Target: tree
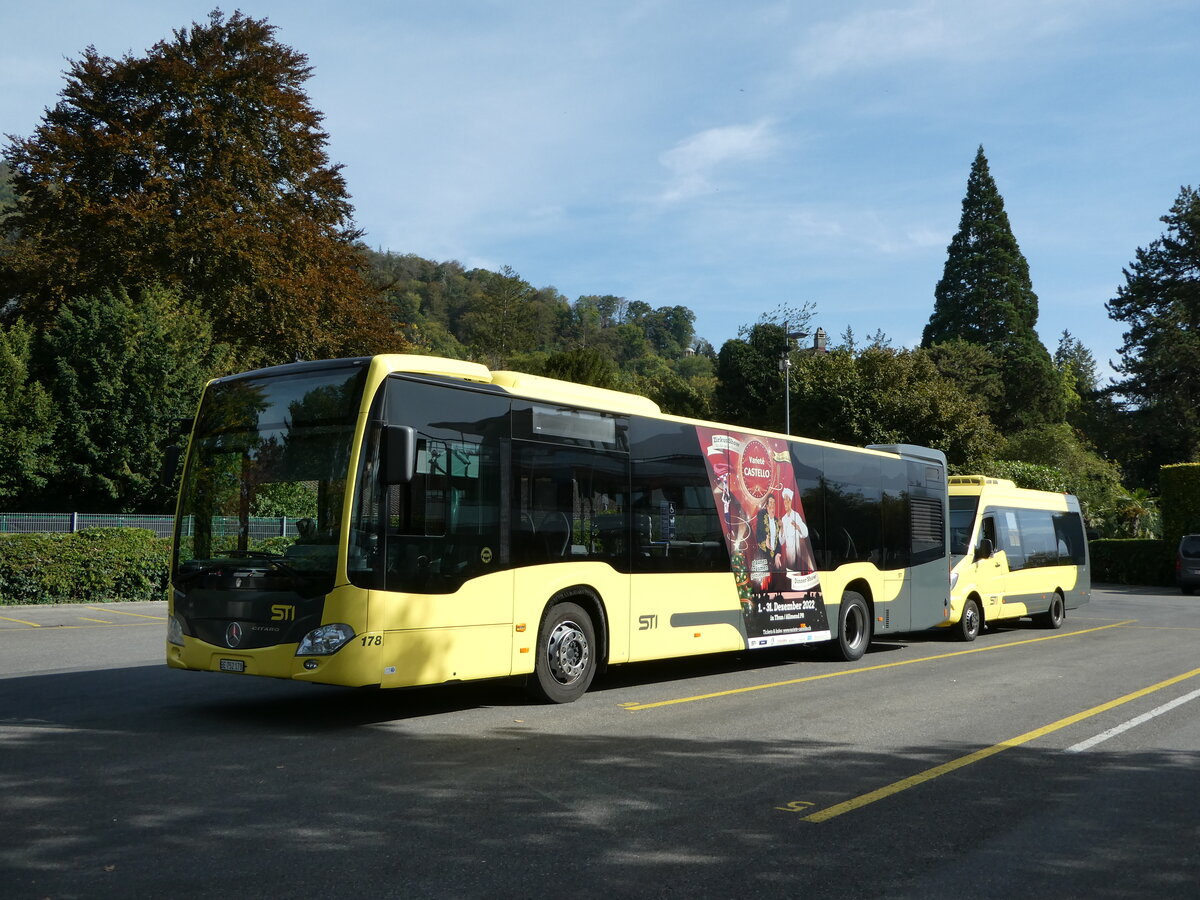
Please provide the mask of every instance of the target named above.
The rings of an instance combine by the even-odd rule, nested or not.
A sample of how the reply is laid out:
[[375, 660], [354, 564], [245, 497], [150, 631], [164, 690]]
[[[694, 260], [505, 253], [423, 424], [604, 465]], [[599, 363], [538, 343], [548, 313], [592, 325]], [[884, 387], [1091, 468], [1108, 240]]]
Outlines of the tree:
[[9, 209], [15, 205], [15, 197], [12, 189], [11, 172], [10, 168], [6, 162], [0, 162], [0, 217]]
[[[1065, 491], [1078, 495], [1091, 526], [1110, 534], [1116, 534], [1113, 510], [1119, 498], [1127, 493], [1121, 482], [1121, 473], [1116, 465], [1100, 456], [1090, 444], [1067, 423], [1043, 424], [1010, 434], [1000, 443], [997, 455], [1003, 460], [1024, 465], [1051, 467], [1061, 475], [1062, 483], [1052, 487], [1044, 487], [1015, 478], [1020, 486], [1049, 490]], [[985, 474], [1012, 477], [1007, 471], [993, 466]]]
[[935, 309], [923, 333], [922, 347], [957, 338], [984, 345], [1007, 340], [1010, 334], [1033, 330], [1037, 317], [1037, 298], [1033, 291], [1027, 263], [1012, 232], [1002, 198], [990, 173], [986, 157], [980, 146], [970, 171], [958, 230], [950, 243], [943, 274], [935, 289]]
[[1098, 390], [1099, 380], [1096, 361], [1093, 354], [1068, 330], [1063, 330], [1054, 357], [1055, 366], [1069, 380], [1070, 386], [1080, 398], [1092, 395]]
[[197, 310], [181, 303], [173, 292], [150, 288], [134, 298], [122, 291], [107, 291], [60, 308], [38, 343], [38, 375], [52, 398], [58, 418], [54, 443], [58, 460], [52, 489], [43, 496], [41, 506], [104, 512], [162, 512], [169, 511], [174, 490], [160, 481], [165, 449], [173, 440], [178, 419], [193, 415], [205, 381], [224, 367], [224, 348], [212, 344], [209, 322]]
[[727, 340], [718, 354], [714, 405], [717, 418], [728, 423], [783, 431], [784, 387], [779, 362], [788, 348], [784, 327], [763, 321], [742, 330], [740, 338]]
[[[792, 433], [803, 436], [859, 446], [871, 443], [919, 443], [943, 450], [954, 464], [969, 465], [988, 458], [1000, 438], [978, 401], [937, 370], [930, 356], [922, 351], [897, 350], [877, 344], [858, 351], [841, 348], [825, 353], [793, 351], [791, 374]], [[727, 341], [719, 353], [715, 394], [716, 416], [725, 422], [784, 431], [783, 381], [778, 364], [786, 343], [783, 327], [762, 321], [745, 332], [745, 338]]]
[[4, 220], [16, 232], [0, 263], [0, 301], [15, 300], [18, 312], [44, 325], [72, 298], [159, 284], [175, 289], [208, 312], [218, 337], [237, 346], [246, 362], [271, 362], [395, 347], [391, 324], [364, 280], [350, 202], [339, 166], [329, 163], [319, 114], [302, 89], [311, 74], [306, 57], [275, 39], [273, 25], [235, 13], [229, 18], [214, 10], [207, 22], [179, 30], [140, 57], [108, 58], [90, 47], [68, 67], [66, 86], [31, 138], [13, 141], [5, 150], [19, 204]]
[[611, 389], [620, 389], [620, 377], [616, 366], [610, 357], [592, 348], [578, 348], [551, 355], [547, 360], [542, 373], [547, 376], [576, 383]]
[[968, 395], [976, 399], [991, 418], [999, 418], [1004, 394], [1004, 384], [999, 362], [987, 347], [961, 339], [954, 339], [946, 342], [934, 344], [922, 350], [929, 358], [942, 376], [954, 382]]
[[781, 364], [787, 353], [795, 359], [796, 348], [793, 340], [787, 337], [787, 333], [808, 332], [816, 311], [815, 304], [806, 301], [797, 306], [782, 304], [772, 312], [761, 314], [758, 323], [740, 326], [737, 339], [726, 340], [716, 358], [716, 382], [712, 403], [716, 416], [726, 422], [784, 431], [784, 388]]
[[793, 366], [792, 414], [795, 434], [854, 445], [901, 443], [923, 444], [944, 451], [952, 465], [977, 470], [991, 455], [1000, 438], [979, 403], [953, 382], [941, 376], [924, 352], [871, 346], [855, 354], [849, 351], [799, 354]]
[[1022, 340], [1018, 335], [1008, 342], [992, 344], [990, 349], [999, 360], [1004, 389], [992, 420], [1005, 432], [1045, 424], [1059, 423], [1065, 420], [1066, 404], [1062, 382], [1048, 352], [1034, 334]]
[[32, 351], [33, 330], [19, 319], [9, 327], [0, 326], [0, 501], [11, 507], [28, 504], [46, 485], [54, 470], [53, 440], [55, 421], [52, 401], [42, 385], [33, 379], [29, 371]]
[[923, 333], [922, 348], [959, 339], [984, 346], [999, 360], [1005, 390], [993, 417], [1004, 428], [1023, 427], [1029, 423], [1061, 421], [1064, 413], [1062, 397], [1053, 363], [1034, 330], [1038, 315], [1038, 302], [1032, 286], [1027, 263], [1012, 231], [1002, 198], [991, 175], [982, 147], [978, 149], [970, 172], [959, 227], [948, 248], [944, 272], [935, 289], [935, 308]]
[[536, 329], [539, 313], [536, 303], [537, 291], [510, 267], [506, 266], [498, 273], [483, 273], [483, 290], [474, 300], [469, 311], [462, 317], [463, 336], [478, 359], [493, 368], [504, 368], [515, 353], [537, 349], [540, 345]]
[[1126, 436], [1121, 433], [1122, 415], [1109, 390], [1101, 388], [1096, 360], [1091, 351], [1067, 330], [1063, 330], [1054, 357], [1054, 364], [1059, 373], [1065, 400], [1066, 421], [1085, 435], [1109, 456], [1117, 456]]
[[1145, 474], [1156, 472], [1159, 465], [1200, 460], [1200, 191], [1184, 186], [1170, 210], [1161, 220], [1167, 225], [1167, 232], [1144, 249], [1138, 248], [1135, 259], [1124, 272], [1125, 282], [1106, 306], [1110, 317], [1126, 326], [1116, 370], [1122, 377], [1113, 389], [1132, 404], [1138, 434], [1146, 447]]

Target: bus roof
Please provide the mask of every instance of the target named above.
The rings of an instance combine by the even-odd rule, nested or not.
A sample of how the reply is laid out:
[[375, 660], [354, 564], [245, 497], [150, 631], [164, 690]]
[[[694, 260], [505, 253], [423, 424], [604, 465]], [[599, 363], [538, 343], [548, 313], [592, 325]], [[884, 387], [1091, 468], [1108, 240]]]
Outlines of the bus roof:
[[978, 475], [957, 475], [948, 477], [947, 482], [950, 496], [980, 496], [985, 494], [992, 498], [1003, 497], [1028, 503], [1038, 508], [1061, 508], [1060, 504], [1065, 503], [1067, 508], [1079, 511], [1078, 499], [1068, 492], [1046, 491], [1018, 487], [1012, 480]]
[[787, 440], [854, 450], [866, 454], [921, 458], [945, 464], [945, 456], [939, 451], [907, 444], [877, 445], [861, 447], [794, 435], [786, 435], [771, 430], [710, 422], [664, 413], [655, 401], [640, 395], [574, 383], [557, 379], [504, 370], [494, 371], [479, 363], [430, 356], [403, 354], [386, 354], [375, 357], [375, 364], [384, 370], [377, 377], [392, 373], [408, 373], [457, 379], [535, 400], [567, 404], [598, 410], [700, 424], [777, 437]]
[[390, 372], [402, 372], [449, 377], [477, 383], [494, 385], [510, 393], [538, 399], [621, 413], [657, 416], [662, 414], [658, 405], [648, 398], [629, 393], [512, 371], [493, 371], [479, 363], [428, 356], [401, 354], [389, 354], [378, 358]]
[[1006, 479], [1002, 479], [979, 475], [956, 475], [948, 477], [947, 481], [950, 486], [960, 485], [979, 486], [990, 485], [1010, 489], [1015, 489], [1016, 485], [1013, 481]]

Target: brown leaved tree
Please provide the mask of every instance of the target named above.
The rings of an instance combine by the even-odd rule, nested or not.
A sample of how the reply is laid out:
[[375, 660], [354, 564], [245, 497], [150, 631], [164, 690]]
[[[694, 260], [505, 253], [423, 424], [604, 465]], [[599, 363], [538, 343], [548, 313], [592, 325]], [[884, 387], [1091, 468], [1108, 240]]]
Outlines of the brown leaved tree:
[[401, 348], [388, 315], [362, 276], [363, 261], [342, 168], [329, 161], [321, 115], [302, 89], [312, 73], [305, 56], [276, 40], [268, 21], [213, 11], [205, 24], [195, 23], [153, 46], [143, 57], [106, 58], [91, 47], [70, 64], [61, 96], [30, 139], [10, 138], [3, 156], [10, 166], [17, 205], [4, 219], [5, 242], [0, 257], [0, 304], [34, 322], [47, 322], [60, 306], [104, 290], [135, 290], [150, 283], [171, 288], [209, 314], [216, 339], [232, 344], [245, 363], [263, 363]]

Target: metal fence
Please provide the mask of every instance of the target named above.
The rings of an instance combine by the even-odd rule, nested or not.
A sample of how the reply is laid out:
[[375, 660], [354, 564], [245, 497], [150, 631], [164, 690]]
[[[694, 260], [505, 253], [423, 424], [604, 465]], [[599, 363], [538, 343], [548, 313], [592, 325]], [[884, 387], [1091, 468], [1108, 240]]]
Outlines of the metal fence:
[[[20, 513], [0, 513], [0, 533], [69, 533], [91, 528], [116, 528], [125, 527], [149, 529], [161, 537], [171, 537], [174, 530], [174, 517], [163, 515], [113, 514], [92, 514], [74, 512], [42, 514]], [[258, 517], [249, 519], [250, 538], [259, 540], [279, 536], [297, 536], [297, 519], [290, 517]], [[240, 531], [240, 522], [235, 516], [213, 519], [213, 533], [219, 535], [234, 535]], [[183, 534], [191, 535], [193, 530], [190, 516], [183, 523]]]

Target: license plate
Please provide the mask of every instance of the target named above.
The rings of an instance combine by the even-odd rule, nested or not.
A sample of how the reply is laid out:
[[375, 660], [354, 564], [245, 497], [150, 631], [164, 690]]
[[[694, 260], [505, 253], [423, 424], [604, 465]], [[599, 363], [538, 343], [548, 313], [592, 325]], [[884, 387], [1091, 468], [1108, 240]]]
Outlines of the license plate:
[[234, 659], [221, 659], [219, 663], [220, 671], [242, 673], [245, 671], [245, 661]]

